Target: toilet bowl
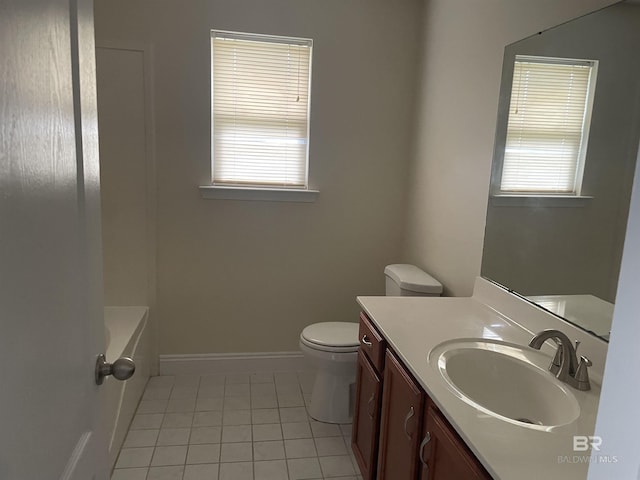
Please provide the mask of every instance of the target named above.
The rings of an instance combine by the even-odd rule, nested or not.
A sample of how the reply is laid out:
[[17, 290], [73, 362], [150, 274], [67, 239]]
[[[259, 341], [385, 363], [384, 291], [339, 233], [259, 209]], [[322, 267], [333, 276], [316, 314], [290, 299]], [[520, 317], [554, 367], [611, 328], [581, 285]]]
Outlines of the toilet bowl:
[[304, 355], [316, 369], [316, 376], [313, 388], [309, 410], [310, 416], [316, 420], [329, 423], [350, 423], [352, 418], [355, 381], [357, 352], [359, 344], [358, 339], [358, 324], [346, 322], [324, 322], [310, 325], [305, 328], [300, 335], [299, 346]]
[[[316, 369], [316, 378], [313, 388], [310, 405], [308, 410], [311, 417], [321, 422], [334, 423], [351, 423], [354, 404], [357, 355], [359, 344], [358, 332], [359, 324], [349, 322], [322, 322], [306, 326], [300, 335], [299, 347], [307, 359]], [[385, 294], [391, 296], [439, 296], [442, 291], [442, 284], [416, 266], [405, 264], [393, 264], [386, 267], [384, 272], [386, 285]]]

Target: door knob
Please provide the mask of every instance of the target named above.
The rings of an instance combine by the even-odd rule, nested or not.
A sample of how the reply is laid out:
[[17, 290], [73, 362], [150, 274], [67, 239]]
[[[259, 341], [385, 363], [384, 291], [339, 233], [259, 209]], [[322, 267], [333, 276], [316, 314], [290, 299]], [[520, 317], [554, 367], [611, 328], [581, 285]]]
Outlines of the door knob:
[[107, 362], [104, 354], [100, 354], [97, 358], [95, 372], [95, 381], [97, 385], [101, 385], [103, 383], [106, 376], [112, 375], [119, 380], [126, 380], [133, 376], [135, 369], [135, 365], [132, 359], [127, 357], [122, 357], [111, 363]]

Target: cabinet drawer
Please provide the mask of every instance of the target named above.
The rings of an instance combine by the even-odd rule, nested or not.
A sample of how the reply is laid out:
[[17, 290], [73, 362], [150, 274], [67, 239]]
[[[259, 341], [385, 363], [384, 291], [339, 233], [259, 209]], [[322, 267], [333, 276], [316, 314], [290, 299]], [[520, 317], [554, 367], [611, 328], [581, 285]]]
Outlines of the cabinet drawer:
[[378, 332], [366, 315], [367, 314], [361, 313], [360, 318], [359, 334], [360, 348], [371, 362], [378, 373], [382, 373], [384, 366], [384, 357], [386, 346], [386, 342]]

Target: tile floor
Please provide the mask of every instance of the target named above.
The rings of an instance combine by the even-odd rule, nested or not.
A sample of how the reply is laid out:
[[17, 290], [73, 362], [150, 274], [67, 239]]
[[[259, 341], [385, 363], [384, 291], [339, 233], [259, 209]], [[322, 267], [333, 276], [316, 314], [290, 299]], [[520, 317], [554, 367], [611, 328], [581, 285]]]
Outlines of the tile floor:
[[361, 480], [350, 446], [351, 425], [335, 425], [317, 422], [310, 418], [306, 409], [313, 383], [313, 376], [307, 373], [262, 373], [250, 375], [158, 376], [150, 379], [117, 461], [111, 480], [314, 480], [318, 479]]

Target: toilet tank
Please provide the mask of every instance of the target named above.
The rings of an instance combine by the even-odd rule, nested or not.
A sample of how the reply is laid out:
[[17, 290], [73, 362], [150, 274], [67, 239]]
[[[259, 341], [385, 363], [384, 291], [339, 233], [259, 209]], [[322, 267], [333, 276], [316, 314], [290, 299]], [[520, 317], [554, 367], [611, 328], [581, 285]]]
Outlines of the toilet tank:
[[440, 296], [443, 289], [442, 284], [435, 279], [430, 275], [417, 267], [409, 264], [394, 264], [385, 266], [386, 296]]

